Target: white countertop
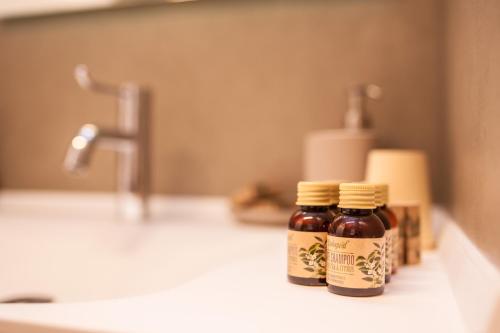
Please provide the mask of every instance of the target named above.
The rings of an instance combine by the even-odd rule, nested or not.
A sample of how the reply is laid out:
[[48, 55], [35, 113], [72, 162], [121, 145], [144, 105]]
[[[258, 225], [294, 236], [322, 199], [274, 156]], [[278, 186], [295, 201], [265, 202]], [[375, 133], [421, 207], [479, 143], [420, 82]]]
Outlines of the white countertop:
[[[154, 232], [166, 233], [182, 226], [183, 232], [211, 237], [214, 247], [221, 240], [231, 238], [225, 259], [212, 266], [204, 264], [214, 259], [207, 252], [205, 243], [193, 242], [193, 251], [198, 255], [191, 257], [189, 265], [203, 265], [206, 269], [194, 272], [186, 281], [176, 282], [145, 295], [108, 300], [73, 303], [33, 304], [0, 304], [0, 332], [41, 332], [39, 325], [51, 328], [60, 327], [61, 331], [120, 332], [193, 332], [197, 331], [238, 332], [310, 332], [327, 330], [341, 332], [464, 332], [465, 330], [445, 269], [437, 252], [424, 253], [422, 265], [402, 267], [382, 296], [367, 298], [352, 298], [331, 294], [323, 287], [307, 287], [289, 284], [286, 279], [286, 228], [247, 226], [232, 220], [224, 200], [211, 198], [156, 198], [153, 206], [156, 212]], [[56, 198], [59, 206], [62, 199], [56, 194], [40, 199], [36, 193], [27, 198], [6, 194], [0, 198], [0, 233], [10, 231], [2, 228], [23, 215], [23, 228], [29, 228], [30, 223], [41, 223], [36, 220], [31, 221], [30, 213], [39, 216]], [[57, 228], [59, 223], [64, 223], [65, 214], [62, 209], [56, 214], [52, 209], [52, 221], [47, 228]], [[156, 264], [161, 266], [163, 260], [168, 263], [169, 252], [157, 251]], [[109, 214], [96, 208], [91, 213], [82, 207], [83, 220], [94, 214]], [[78, 205], [67, 204], [66, 208], [74, 215]], [[78, 197], [74, 194], [69, 200], [88, 200], [89, 196]], [[169, 268], [172, 275], [176, 274], [176, 268]], [[125, 275], [115, 279], [127, 279]], [[70, 223], [84, 223], [79, 220]]]

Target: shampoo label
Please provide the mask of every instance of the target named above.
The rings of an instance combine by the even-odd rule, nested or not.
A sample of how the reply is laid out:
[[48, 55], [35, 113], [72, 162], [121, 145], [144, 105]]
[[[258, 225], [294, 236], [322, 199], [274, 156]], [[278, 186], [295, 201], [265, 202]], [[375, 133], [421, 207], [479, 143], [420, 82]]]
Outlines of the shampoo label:
[[296, 277], [309, 278], [326, 278], [326, 244], [327, 232], [309, 232], [288, 230], [288, 275]]
[[360, 289], [377, 288], [384, 285], [385, 255], [385, 237], [377, 238], [353, 238], [339, 237], [328, 235], [327, 242], [327, 283], [339, 287]]

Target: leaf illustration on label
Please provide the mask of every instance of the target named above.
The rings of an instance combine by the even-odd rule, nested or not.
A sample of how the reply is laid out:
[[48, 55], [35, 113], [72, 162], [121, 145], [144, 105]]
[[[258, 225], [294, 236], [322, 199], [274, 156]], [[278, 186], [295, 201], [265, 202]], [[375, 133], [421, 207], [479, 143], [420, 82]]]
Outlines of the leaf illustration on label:
[[312, 244], [307, 250], [304, 248], [300, 248], [299, 251], [300, 252], [299, 256], [302, 262], [306, 267], [302, 268], [309, 272], [315, 272], [321, 276], [326, 276], [326, 264], [324, 246], [324, 240], [319, 237], [313, 237], [320, 242]]
[[372, 243], [377, 247], [369, 254], [367, 258], [359, 255], [356, 259], [356, 267], [367, 277], [363, 277], [362, 280], [372, 282], [372, 286], [375, 287], [383, 282], [384, 274], [381, 263], [381, 258], [380, 245], [376, 243]]

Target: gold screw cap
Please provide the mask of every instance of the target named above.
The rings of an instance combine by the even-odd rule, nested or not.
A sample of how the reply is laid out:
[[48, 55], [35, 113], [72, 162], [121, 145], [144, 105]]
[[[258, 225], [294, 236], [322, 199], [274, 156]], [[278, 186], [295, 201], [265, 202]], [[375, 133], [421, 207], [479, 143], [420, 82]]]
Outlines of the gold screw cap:
[[338, 205], [339, 201], [339, 187], [342, 182], [342, 181], [333, 180], [329, 180], [327, 181], [321, 181], [321, 183], [322, 183], [329, 187], [330, 191], [330, 196], [331, 198], [330, 205]]
[[374, 184], [364, 183], [342, 183], [339, 188], [340, 190], [340, 201], [338, 206], [341, 208], [364, 209], [376, 209], [376, 187]]
[[375, 197], [375, 203], [377, 207], [378, 207], [382, 206], [386, 204], [388, 200], [388, 185], [383, 183], [375, 183], [376, 190]]
[[297, 186], [297, 198], [296, 205], [301, 206], [329, 206], [332, 200], [331, 195], [331, 185], [329, 185], [325, 182], [320, 182], [300, 181]]

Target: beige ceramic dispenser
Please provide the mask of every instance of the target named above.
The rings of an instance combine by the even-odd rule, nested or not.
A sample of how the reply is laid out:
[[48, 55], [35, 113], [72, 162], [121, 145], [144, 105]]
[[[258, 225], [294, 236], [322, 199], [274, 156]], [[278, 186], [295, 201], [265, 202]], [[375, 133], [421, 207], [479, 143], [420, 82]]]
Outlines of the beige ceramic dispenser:
[[341, 179], [345, 181], [360, 181], [364, 179], [367, 154], [375, 145], [375, 135], [370, 129], [370, 125], [366, 115], [365, 108], [366, 99], [380, 99], [382, 92], [381, 88], [372, 84], [367, 85], [356, 85], [349, 90], [348, 99], [348, 108], [344, 120], [345, 129], [334, 129], [318, 131], [308, 134], [305, 140], [304, 173], [304, 180], [313, 181], [336, 179]]

